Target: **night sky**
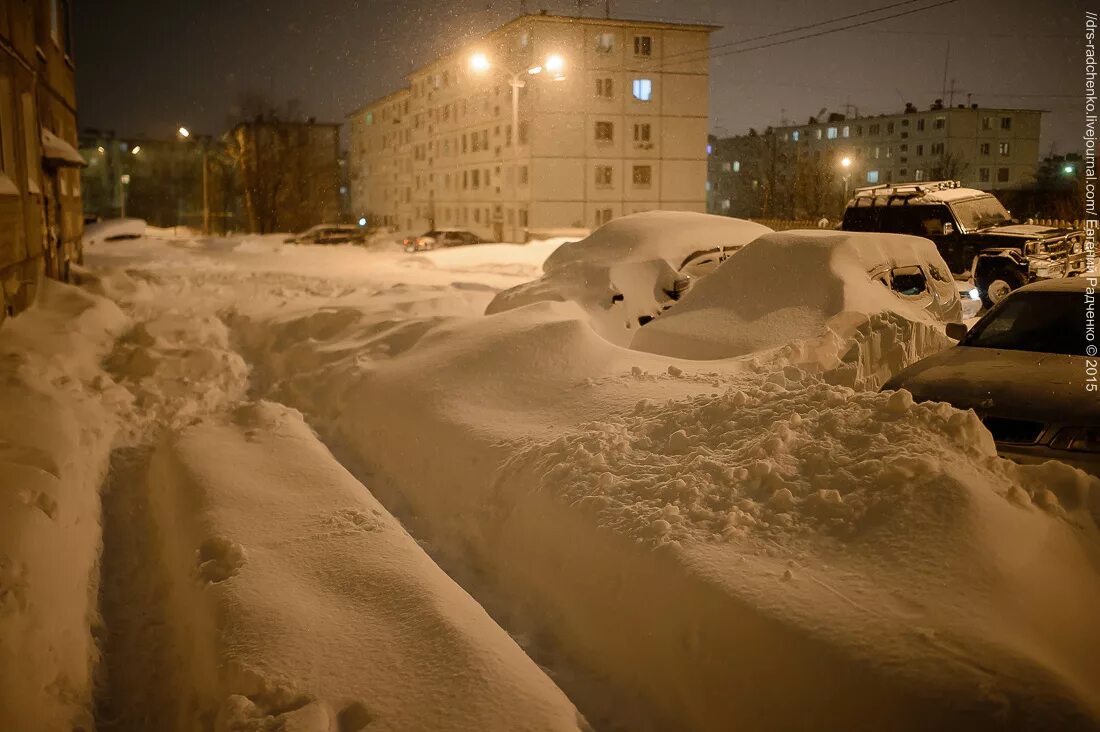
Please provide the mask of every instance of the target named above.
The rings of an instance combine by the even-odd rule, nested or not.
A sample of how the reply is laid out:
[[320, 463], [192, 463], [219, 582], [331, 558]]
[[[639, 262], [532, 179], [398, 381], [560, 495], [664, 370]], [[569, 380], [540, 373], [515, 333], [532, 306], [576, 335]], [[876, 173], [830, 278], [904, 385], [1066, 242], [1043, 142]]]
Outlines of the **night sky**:
[[[402, 85], [403, 75], [441, 53], [516, 16], [524, 3], [477, 0], [187, 0], [181, 3], [140, 0], [84, 0], [74, 3], [80, 126], [117, 130], [121, 134], [168, 135], [181, 123], [206, 133], [220, 132], [243, 92], [259, 91], [277, 102], [300, 99], [305, 115], [340, 122], [349, 111]], [[950, 43], [949, 79], [955, 79], [955, 103], [971, 100], [989, 106], [1050, 109], [1045, 119], [1042, 152], [1080, 150], [1084, 0], [959, 0], [948, 5], [875, 25], [757, 51], [720, 56], [712, 61], [712, 130], [724, 135], [780, 123], [782, 118], [802, 122], [822, 108], [843, 112], [848, 102], [865, 114], [900, 111], [908, 100], [923, 109], [942, 92], [945, 55]], [[612, 0], [614, 16], [704, 22], [725, 26], [712, 36], [712, 45], [723, 44], [892, 4], [894, 0]], [[533, 12], [544, 7], [553, 13], [576, 14], [576, 2], [529, 0], [525, 5]], [[601, 1], [585, 10], [590, 17], [603, 13]], [[919, 7], [907, 4], [887, 13]]]

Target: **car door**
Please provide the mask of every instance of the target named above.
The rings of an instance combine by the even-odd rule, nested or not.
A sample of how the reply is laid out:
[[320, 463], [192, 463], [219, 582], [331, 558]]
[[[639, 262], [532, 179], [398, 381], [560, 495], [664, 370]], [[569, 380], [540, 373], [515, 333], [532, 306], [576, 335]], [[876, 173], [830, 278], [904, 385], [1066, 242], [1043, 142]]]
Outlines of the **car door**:
[[973, 260], [977, 253], [974, 247], [973, 239], [959, 231], [958, 224], [950, 210], [945, 204], [920, 207], [917, 224], [925, 233], [919, 234], [932, 240], [954, 276], [959, 277], [969, 276]]

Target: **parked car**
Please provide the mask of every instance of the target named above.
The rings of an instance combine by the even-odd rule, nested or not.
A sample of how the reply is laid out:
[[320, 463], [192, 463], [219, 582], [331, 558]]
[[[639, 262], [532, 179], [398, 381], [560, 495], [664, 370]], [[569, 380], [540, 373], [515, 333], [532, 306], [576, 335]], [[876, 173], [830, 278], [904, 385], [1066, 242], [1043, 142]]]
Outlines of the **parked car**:
[[1007, 296], [967, 332], [965, 324], [948, 325], [948, 335], [959, 340], [958, 345], [931, 356], [903, 370], [885, 384], [884, 389], [907, 389], [917, 401], [945, 401], [961, 409], [973, 409], [990, 431], [1001, 455], [1023, 462], [1039, 462], [1055, 458], [1100, 476], [1100, 401], [1098, 391], [1098, 362], [1087, 338], [1087, 281], [1081, 277], [1025, 285]]
[[299, 234], [286, 239], [286, 243], [327, 245], [338, 244], [360, 244], [364, 242], [366, 237], [366, 231], [361, 227], [350, 225], [323, 224], [314, 226]]
[[410, 253], [441, 248], [485, 243], [485, 241], [469, 231], [450, 229], [430, 230], [420, 236], [408, 237], [403, 240], [405, 251]]
[[845, 231], [868, 231], [911, 234], [934, 240], [955, 279], [972, 280], [985, 306], [989, 307], [1001, 301], [1010, 292], [1030, 282], [1072, 276], [1085, 269], [1084, 231], [1016, 223], [996, 197], [987, 192], [961, 187], [957, 181], [935, 182], [876, 186], [858, 189], [847, 206], [841, 226]]

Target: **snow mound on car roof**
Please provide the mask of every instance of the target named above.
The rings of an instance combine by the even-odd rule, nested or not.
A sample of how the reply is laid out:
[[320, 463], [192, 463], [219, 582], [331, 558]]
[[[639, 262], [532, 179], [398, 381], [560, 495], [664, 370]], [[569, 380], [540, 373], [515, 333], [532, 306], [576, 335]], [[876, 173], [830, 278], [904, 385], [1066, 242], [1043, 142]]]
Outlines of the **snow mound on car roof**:
[[[628, 343], [640, 316], [654, 317], [660, 310], [655, 293], [672, 287], [676, 274], [686, 258], [695, 252], [723, 247], [734, 250], [773, 230], [750, 221], [690, 212], [652, 211], [620, 217], [601, 227], [583, 240], [563, 244], [547, 257], [543, 266], [544, 275], [538, 279], [499, 293], [486, 309], [486, 314], [492, 314], [543, 301], [574, 301], [586, 310], [593, 326], [602, 336], [620, 345]], [[612, 299], [617, 295], [623, 296], [619, 303]]]
[[[787, 363], [825, 371], [860, 359], [862, 345], [874, 349], [876, 353], [862, 353], [866, 373], [885, 364], [890, 371], [946, 346], [937, 321], [916, 302], [907, 301], [871, 278], [871, 271], [921, 264], [946, 276], [947, 268], [932, 242], [914, 236], [827, 231], [789, 231], [764, 235], [737, 252], [709, 277], [700, 280], [677, 305], [634, 335], [631, 345], [633, 349], [690, 359], [720, 359], [784, 348], [785, 352], [776, 355]], [[890, 359], [890, 350], [902, 350]]]
[[663, 259], [676, 270], [686, 257], [695, 252], [720, 247], [740, 247], [762, 235], [773, 232], [770, 228], [754, 222], [728, 217], [680, 211], [650, 211], [617, 218], [606, 224], [581, 241], [564, 244], [547, 259], [543, 269], [548, 273], [577, 264], [608, 266], [626, 261], [646, 261], [654, 259]]

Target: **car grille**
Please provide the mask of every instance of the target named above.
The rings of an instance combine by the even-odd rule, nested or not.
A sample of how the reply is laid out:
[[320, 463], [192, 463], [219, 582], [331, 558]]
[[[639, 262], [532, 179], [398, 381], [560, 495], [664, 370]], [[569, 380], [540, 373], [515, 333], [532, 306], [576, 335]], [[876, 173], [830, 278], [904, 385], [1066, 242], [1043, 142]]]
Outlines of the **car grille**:
[[982, 419], [983, 423], [997, 442], [1016, 444], [1035, 444], [1046, 426], [1041, 422], [989, 416]]

